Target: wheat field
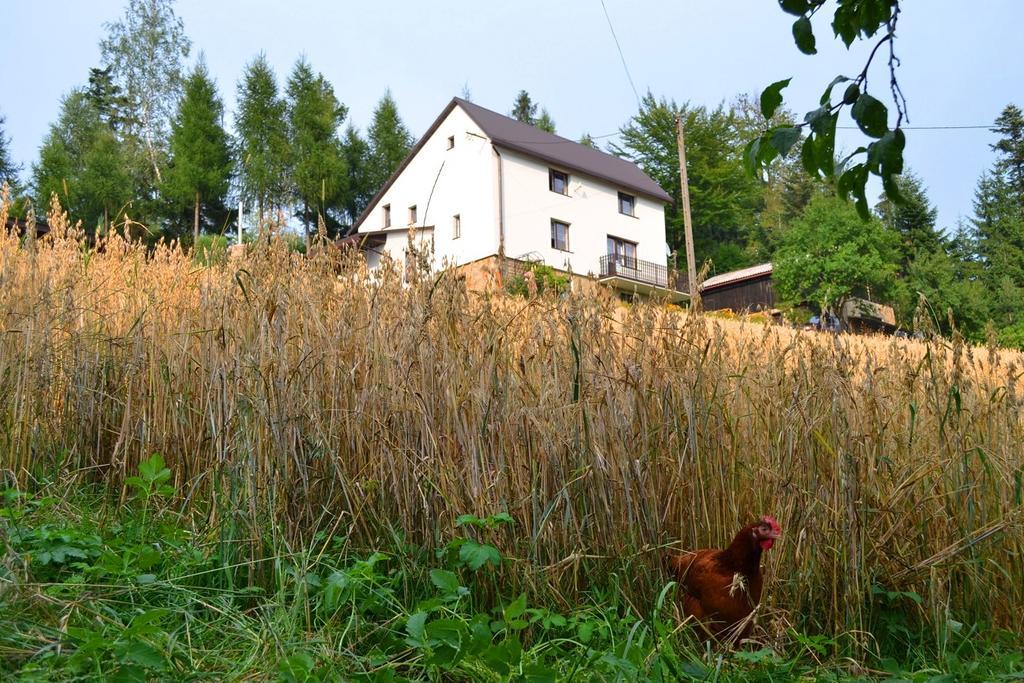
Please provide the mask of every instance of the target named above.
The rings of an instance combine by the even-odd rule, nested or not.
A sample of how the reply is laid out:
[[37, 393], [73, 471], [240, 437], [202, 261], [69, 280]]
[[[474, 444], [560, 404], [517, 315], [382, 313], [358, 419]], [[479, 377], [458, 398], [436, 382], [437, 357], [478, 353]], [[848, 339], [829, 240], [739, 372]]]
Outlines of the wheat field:
[[0, 235], [0, 466], [9, 485], [28, 487], [55, 480], [68, 488], [98, 482], [119, 493], [140, 459], [161, 452], [172, 470], [182, 513], [195, 516], [197, 529], [235, 528], [237, 560], [251, 563], [257, 581], [261, 558], [321, 530], [342, 536], [354, 547], [441, 546], [451, 537], [457, 515], [509, 512], [516, 524], [496, 539], [506, 557], [502, 579], [562, 607], [615, 576], [635, 605], [647, 604], [665, 583], [659, 560], [666, 548], [724, 545], [741, 525], [761, 514], [776, 515], [785, 538], [769, 553], [763, 622], [768, 632], [790, 626], [856, 636], [869, 627], [875, 590], [912, 591], [922, 596], [918, 617], [927, 624], [975, 620], [1024, 634], [1024, 429], [1021, 354], [939, 339], [924, 343], [893, 339], [823, 335], [717, 319], [651, 303], [628, 306], [594, 295], [528, 299], [468, 291], [456, 273], [406, 273], [395, 267], [370, 278], [357, 260], [326, 247], [305, 258], [268, 236], [218, 266], [198, 266], [175, 244], [148, 249], [115, 235], [88, 249], [55, 206], [49, 236], [39, 240]]

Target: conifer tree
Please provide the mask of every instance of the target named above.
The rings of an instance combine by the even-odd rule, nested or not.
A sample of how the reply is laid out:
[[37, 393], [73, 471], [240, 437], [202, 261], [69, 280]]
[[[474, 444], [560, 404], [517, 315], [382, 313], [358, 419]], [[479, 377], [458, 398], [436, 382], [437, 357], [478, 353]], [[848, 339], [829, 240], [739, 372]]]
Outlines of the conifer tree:
[[540, 116], [537, 119], [534, 124], [538, 128], [546, 132], [554, 134], [556, 131], [555, 123], [549, 113], [546, 109], [542, 109]]
[[[1012, 104], [1005, 107], [992, 130], [1002, 137], [991, 147], [999, 155], [991, 170], [983, 175], [979, 180], [975, 195], [974, 236], [979, 256], [985, 270], [985, 278], [994, 296], [1001, 297], [1011, 288], [1024, 288], [1024, 117], [1019, 108]], [[996, 319], [997, 326], [1007, 324], [1013, 321]], [[1024, 302], [1016, 306], [1024, 316]], [[1019, 315], [1011, 312], [1012, 319]]]
[[77, 89], [63, 99], [58, 121], [51, 126], [40, 149], [40, 161], [33, 169], [36, 203], [41, 206], [48, 206], [51, 195], [56, 194], [73, 219], [80, 219], [87, 233], [92, 234], [97, 226], [107, 227], [132, 198], [131, 182], [122, 146], [84, 91]]
[[193, 242], [198, 238], [204, 214], [208, 221], [212, 213], [222, 213], [230, 182], [232, 167], [228, 135], [222, 126], [223, 105], [201, 57], [199, 62], [186, 81], [183, 96], [172, 124], [170, 143], [171, 160], [163, 183], [163, 194], [177, 207], [191, 207]]
[[350, 226], [356, 221], [365, 209], [373, 193], [369, 176], [370, 164], [370, 147], [366, 140], [361, 137], [356, 129], [350, 125], [346, 130], [342, 145], [342, 152], [348, 172], [348, 185], [341, 204], [343, 222]]
[[6, 117], [0, 114], [0, 186], [5, 182], [12, 187], [17, 184], [17, 179], [20, 168], [12, 161], [10, 150], [10, 140], [6, 135], [5, 127]]
[[290, 156], [286, 118], [286, 103], [279, 96], [275, 75], [262, 52], [246, 68], [238, 87], [238, 110], [235, 123], [238, 147], [238, 171], [243, 199], [256, 203], [258, 220], [262, 225], [269, 211], [284, 205], [287, 197], [287, 174]]
[[[515, 98], [510, 115], [518, 121], [532, 125], [547, 132], [554, 134], [556, 130], [555, 122], [545, 108], [541, 108], [531, 97], [526, 90], [521, 90]], [[537, 114], [539, 108], [541, 114]]]
[[378, 191], [406, 157], [413, 143], [412, 137], [399, 116], [395, 101], [388, 90], [377, 105], [368, 134], [370, 150], [369, 157], [368, 182], [369, 189], [374, 193]]
[[1017, 198], [1024, 200], [1024, 114], [1015, 104], [1008, 104], [996, 120], [993, 132], [1000, 134], [1002, 138], [990, 147], [1001, 155], [997, 164], [998, 168], [1005, 173]]
[[93, 67], [90, 71], [86, 93], [99, 114], [101, 119], [117, 134], [123, 133], [129, 126], [137, 125], [137, 121], [130, 113], [128, 100], [123, 94], [120, 87], [114, 82], [112, 74], [113, 66], [108, 66], [104, 68]]
[[347, 108], [338, 101], [330, 84], [321, 74], [315, 74], [305, 58], [300, 58], [293, 70], [287, 86], [289, 132], [291, 149], [294, 162], [292, 169], [292, 191], [300, 208], [299, 215], [304, 225], [307, 247], [310, 242], [311, 226], [319, 216], [327, 222], [331, 212], [342, 203], [347, 185], [347, 167], [338, 131], [347, 113]]
[[908, 170], [895, 181], [903, 199], [902, 203], [895, 203], [883, 194], [876, 208], [885, 226], [899, 235], [899, 243], [897, 249], [899, 256], [899, 272], [905, 275], [909, 270], [911, 262], [919, 255], [930, 254], [941, 250], [943, 243], [942, 237], [936, 227], [937, 211], [928, 198], [920, 178]]
[[536, 121], [538, 105], [533, 102], [529, 94], [526, 90], [521, 90], [516, 96], [511, 113], [512, 118], [527, 124], [534, 125]]

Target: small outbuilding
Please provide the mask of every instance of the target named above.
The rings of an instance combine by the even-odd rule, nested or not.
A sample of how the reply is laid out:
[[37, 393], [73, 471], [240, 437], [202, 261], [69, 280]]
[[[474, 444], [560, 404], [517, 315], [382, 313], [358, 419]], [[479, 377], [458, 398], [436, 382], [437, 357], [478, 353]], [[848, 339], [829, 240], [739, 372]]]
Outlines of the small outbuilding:
[[737, 312], [751, 312], [770, 311], [775, 308], [776, 300], [772, 279], [773, 267], [771, 263], [765, 263], [717, 275], [707, 279], [700, 285], [703, 309], [710, 311], [727, 309]]

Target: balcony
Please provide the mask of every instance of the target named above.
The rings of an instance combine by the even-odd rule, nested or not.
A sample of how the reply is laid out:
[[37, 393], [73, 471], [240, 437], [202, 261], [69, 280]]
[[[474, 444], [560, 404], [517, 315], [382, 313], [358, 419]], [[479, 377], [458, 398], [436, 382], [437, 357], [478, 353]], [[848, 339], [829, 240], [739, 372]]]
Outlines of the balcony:
[[685, 277], [676, 271], [659, 264], [627, 256], [615, 254], [608, 254], [600, 257], [599, 281], [603, 282], [623, 291], [641, 294], [666, 296], [674, 302], [687, 298]]

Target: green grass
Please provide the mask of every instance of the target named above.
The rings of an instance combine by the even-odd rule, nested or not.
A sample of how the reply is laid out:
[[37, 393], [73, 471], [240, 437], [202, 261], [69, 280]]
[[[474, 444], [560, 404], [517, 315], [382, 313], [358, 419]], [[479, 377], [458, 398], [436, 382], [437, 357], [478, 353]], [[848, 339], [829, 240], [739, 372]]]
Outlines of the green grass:
[[[702, 643], [688, 625], [678, 623], [672, 583], [642, 605], [630, 600], [622, 587], [631, 577], [612, 575], [595, 579], [584, 600], [566, 610], [536, 601], [530, 592], [508, 592], [500, 570], [516, 572], [514, 560], [503, 557], [491, 540], [515, 526], [510, 515], [460, 516], [448, 544], [433, 549], [409, 545], [397, 530], [377, 548], [353, 547], [340, 519], [311, 531], [312, 543], [300, 548], [275, 543], [273, 529], [240, 538], [226, 513], [218, 525], [208, 525], [209, 508], [194, 500], [187, 516], [175, 507], [170, 471], [158, 455], [142, 462], [122, 494], [100, 488], [42, 485], [32, 494], [6, 489], [0, 514], [3, 555], [0, 567], [0, 676], [28, 680], [236, 680], [253, 678], [289, 681], [380, 680], [550, 681], [559, 680], [845, 680], [1024, 680], [1024, 659], [1011, 634], [980, 633], [969, 625], [950, 622], [944, 643], [924, 642], [905, 604], [921, 600], [916, 594], [877, 591], [875, 644], [857, 660], [850, 658], [849, 640], [789, 631], [776, 639], [725, 652]], [[265, 544], [263, 562], [237, 561], [239, 545]]]

